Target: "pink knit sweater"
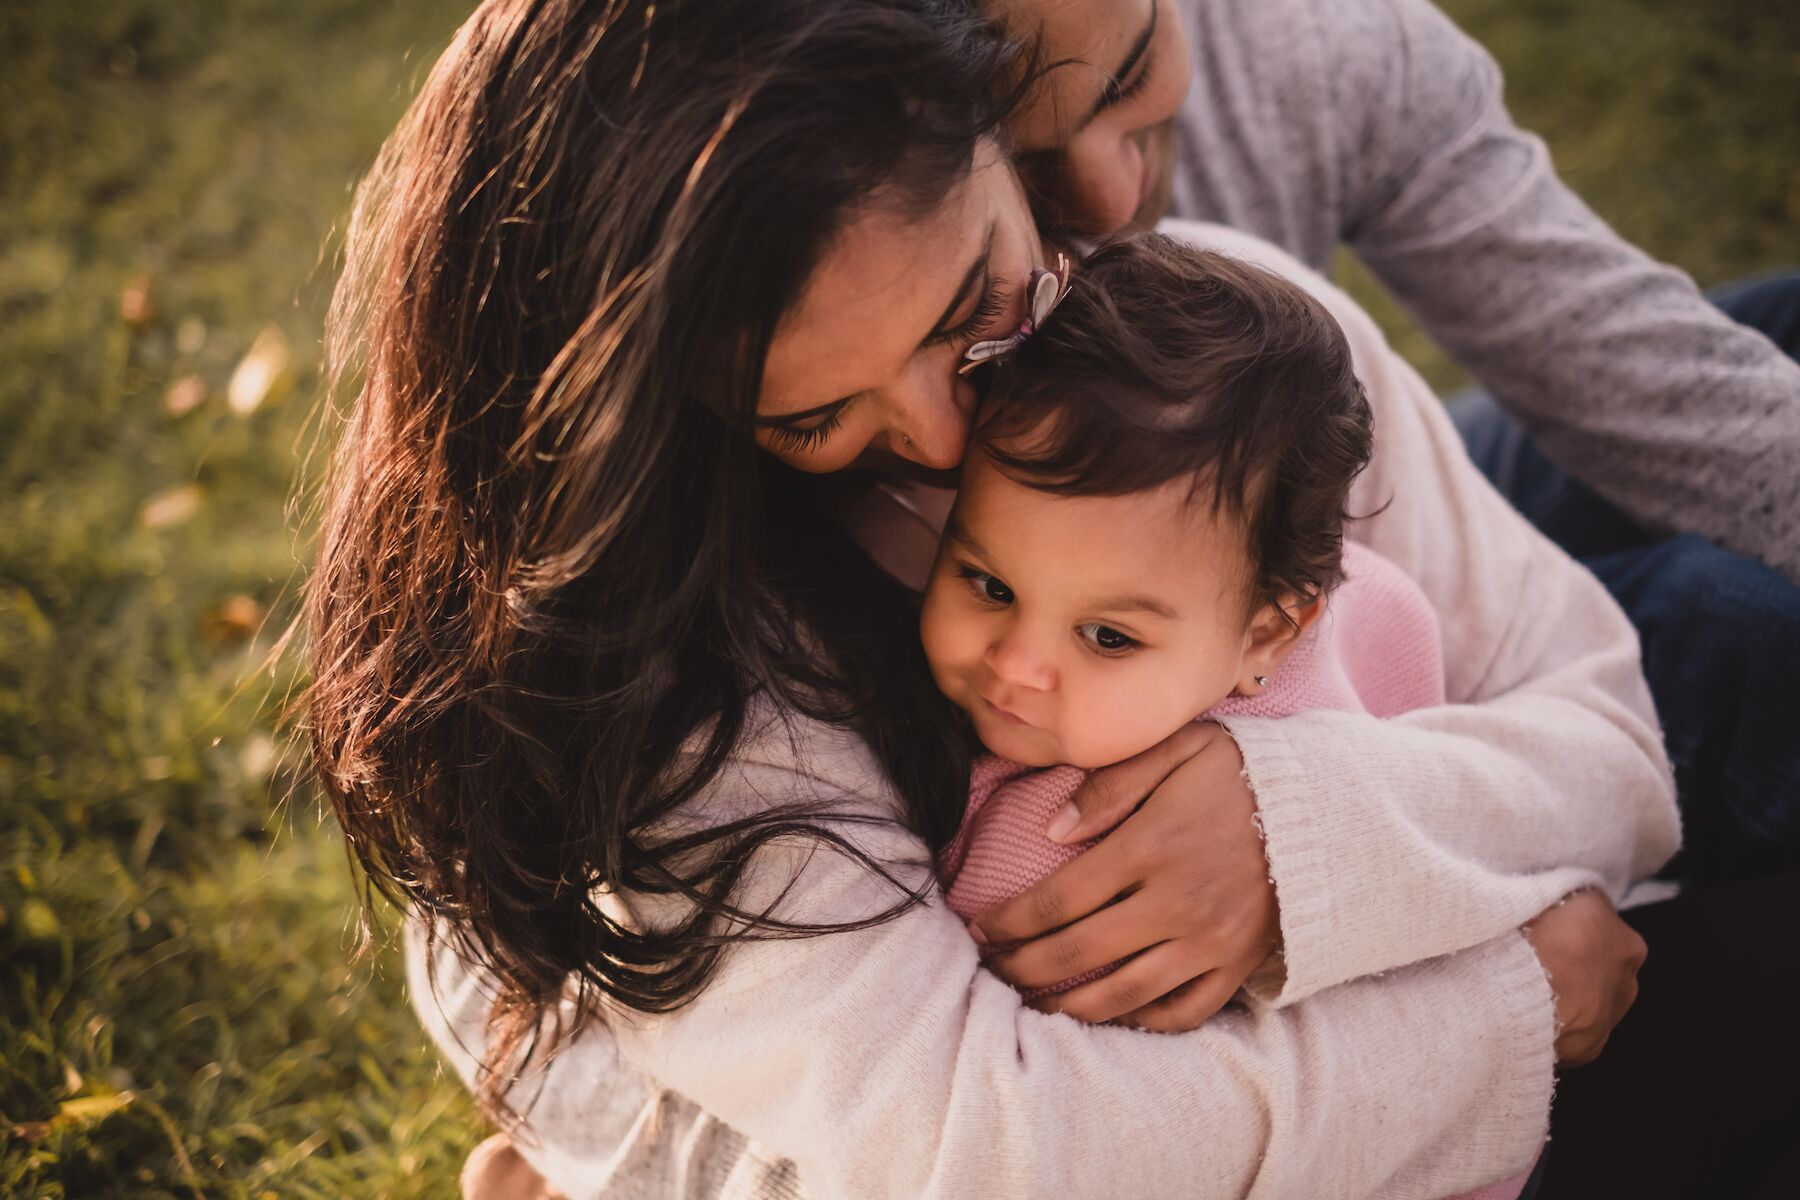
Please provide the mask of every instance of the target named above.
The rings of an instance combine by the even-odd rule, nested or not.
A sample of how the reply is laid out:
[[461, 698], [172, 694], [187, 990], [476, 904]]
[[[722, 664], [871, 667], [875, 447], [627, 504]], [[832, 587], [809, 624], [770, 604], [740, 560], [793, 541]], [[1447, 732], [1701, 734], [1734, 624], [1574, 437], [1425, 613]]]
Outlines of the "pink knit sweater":
[[[1326, 614], [1305, 632], [1267, 688], [1253, 696], [1230, 695], [1201, 718], [1233, 716], [1282, 717], [1319, 709], [1363, 712], [1380, 718], [1445, 703], [1441, 639], [1429, 600], [1408, 576], [1378, 552], [1347, 542], [1344, 549], [1345, 580], [1329, 597]], [[1099, 838], [1076, 844], [1054, 843], [1043, 833], [1053, 815], [1073, 794], [1087, 773], [1076, 767], [1032, 768], [989, 754], [976, 761], [971, 774], [969, 802], [959, 831], [941, 855], [939, 867], [949, 907], [965, 921], [1021, 892], [1097, 844]], [[1464, 1194], [1451, 1200], [1515, 1200], [1528, 1177], [1527, 1173]], [[1115, 963], [1028, 995], [1063, 991], [1113, 971]]]

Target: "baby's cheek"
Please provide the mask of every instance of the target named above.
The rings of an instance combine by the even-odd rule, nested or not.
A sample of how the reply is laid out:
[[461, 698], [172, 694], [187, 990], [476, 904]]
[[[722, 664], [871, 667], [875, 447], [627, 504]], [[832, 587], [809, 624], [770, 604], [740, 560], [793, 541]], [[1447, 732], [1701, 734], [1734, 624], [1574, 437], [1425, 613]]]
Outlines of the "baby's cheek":
[[1090, 769], [1118, 762], [1154, 747], [1200, 713], [1195, 704], [1194, 689], [1154, 673], [1121, 673], [1119, 678], [1108, 682], [1107, 686], [1091, 689], [1065, 724], [1065, 743], [1070, 749], [1069, 762]]
[[978, 631], [959, 615], [953, 599], [942, 594], [941, 585], [935, 581], [928, 589], [922, 606], [920, 631], [923, 650], [940, 687], [948, 688], [951, 678], [966, 671], [976, 653]]
[[1065, 685], [1060, 733], [1066, 759], [1070, 764], [1087, 769], [1097, 769], [1129, 758], [1156, 741], [1145, 741], [1150, 706], [1138, 689], [1107, 681], [1082, 687], [1074, 693]]

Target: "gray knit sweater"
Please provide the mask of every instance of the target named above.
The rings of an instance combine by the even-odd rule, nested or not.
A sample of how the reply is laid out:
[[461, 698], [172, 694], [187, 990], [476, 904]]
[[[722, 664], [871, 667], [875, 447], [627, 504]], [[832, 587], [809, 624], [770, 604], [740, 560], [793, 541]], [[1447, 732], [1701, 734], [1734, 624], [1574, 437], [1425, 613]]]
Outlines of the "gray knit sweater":
[[1500, 72], [1489, 55], [1425, 0], [1182, 0], [1194, 44], [1195, 78], [1178, 124], [1174, 202], [1176, 215], [1219, 221], [1262, 235], [1321, 271], [1346, 242], [1431, 336], [1475, 374], [1563, 467], [1652, 528], [1699, 533], [1800, 580], [1800, 368], [1764, 337], [1726, 319], [1699, 295], [1689, 277], [1630, 248], [1557, 179], [1541, 140], [1516, 128], [1503, 105]]

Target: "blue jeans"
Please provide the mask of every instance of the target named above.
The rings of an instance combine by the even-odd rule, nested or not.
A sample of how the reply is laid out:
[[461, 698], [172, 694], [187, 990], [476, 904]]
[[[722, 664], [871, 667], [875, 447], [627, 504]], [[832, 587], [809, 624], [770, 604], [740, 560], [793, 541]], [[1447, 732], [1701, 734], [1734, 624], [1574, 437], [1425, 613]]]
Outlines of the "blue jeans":
[[[1800, 587], [1768, 567], [1721, 549], [1698, 535], [1663, 536], [1649, 532], [1549, 460], [1520, 425], [1483, 393], [1467, 393], [1450, 402], [1450, 412], [1477, 466], [1534, 525], [1592, 570], [1628, 614], [1643, 642], [1644, 665], [1675, 771], [1684, 826], [1684, 848], [1667, 873], [1699, 882], [1751, 877], [1800, 864], [1800, 641]], [[1718, 292], [1712, 298], [1729, 316], [1770, 336], [1789, 354], [1800, 359], [1800, 271], [1762, 278]]]

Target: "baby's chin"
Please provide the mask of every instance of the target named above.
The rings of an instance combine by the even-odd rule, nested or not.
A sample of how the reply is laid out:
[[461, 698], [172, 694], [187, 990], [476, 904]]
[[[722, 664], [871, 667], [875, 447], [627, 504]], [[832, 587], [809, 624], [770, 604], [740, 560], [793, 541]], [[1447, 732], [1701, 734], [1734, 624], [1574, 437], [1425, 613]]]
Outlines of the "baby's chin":
[[1078, 748], [1066, 747], [1055, 734], [1038, 727], [998, 724], [992, 717], [972, 715], [979, 740], [989, 752], [1027, 767], [1042, 768], [1065, 766], [1093, 769], [1110, 764], [1114, 759], [1100, 761]]
[[1117, 764], [1150, 747], [1146, 746], [1092, 746], [1070, 745], [1054, 734], [1040, 728], [996, 724], [992, 718], [971, 714], [979, 740], [989, 752], [1027, 767], [1038, 768], [1069, 766], [1091, 771]]
[[965, 709], [970, 717], [978, 738], [988, 752], [1029, 767], [1047, 767], [1061, 765], [1064, 761], [1055, 737], [1034, 726], [1022, 726], [1005, 723], [985, 712]]

